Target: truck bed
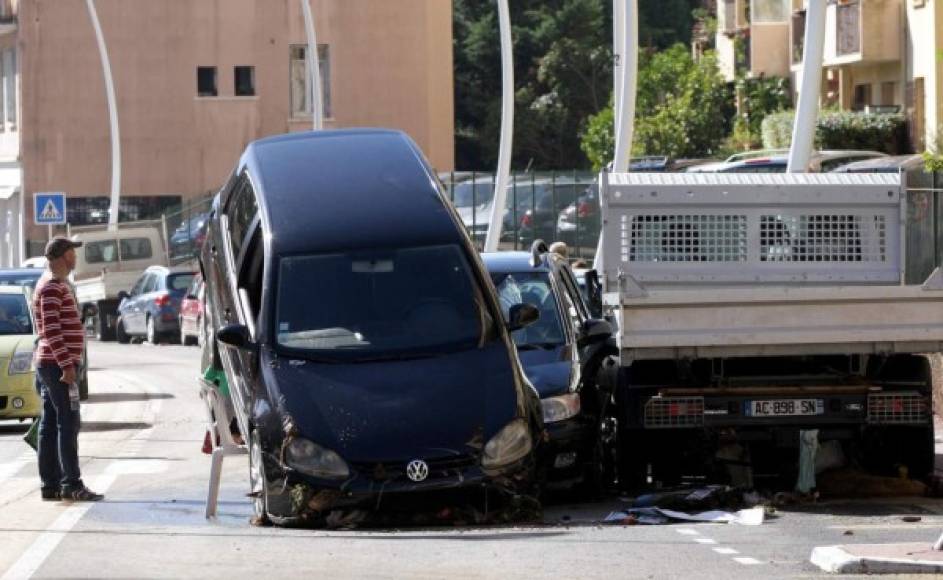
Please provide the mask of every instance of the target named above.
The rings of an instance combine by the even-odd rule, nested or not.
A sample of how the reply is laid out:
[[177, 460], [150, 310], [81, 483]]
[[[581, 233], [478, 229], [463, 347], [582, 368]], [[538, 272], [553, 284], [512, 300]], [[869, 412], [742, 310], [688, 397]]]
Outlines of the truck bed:
[[914, 217], [908, 212], [907, 193], [898, 175], [880, 174], [602, 174], [604, 230], [603, 261], [604, 303], [617, 321], [623, 360], [828, 354], [933, 352], [943, 350], [943, 277], [937, 269], [922, 285], [904, 285], [908, 228]]

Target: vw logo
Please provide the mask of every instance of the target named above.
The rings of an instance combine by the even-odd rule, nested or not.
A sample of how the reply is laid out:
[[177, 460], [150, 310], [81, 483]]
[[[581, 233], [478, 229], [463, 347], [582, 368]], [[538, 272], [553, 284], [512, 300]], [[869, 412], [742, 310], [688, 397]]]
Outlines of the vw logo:
[[415, 482], [422, 482], [428, 477], [429, 473], [428, 465], [423, 460], [414, 460], [409, 462], [406, 469], [406, 473], [409, 479]]

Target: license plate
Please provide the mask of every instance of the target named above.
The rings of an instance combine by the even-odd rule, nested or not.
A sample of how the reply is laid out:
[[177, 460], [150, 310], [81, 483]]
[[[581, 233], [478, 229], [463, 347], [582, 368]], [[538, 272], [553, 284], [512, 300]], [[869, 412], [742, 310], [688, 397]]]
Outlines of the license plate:
[[792, 416], [798, 416], [819, 415], [824, 414], [824, 400], [820, 399], [783, 399], [779, 400], [759, 400], [749, 401], [747, 405], [747, 415], [757, 417]]

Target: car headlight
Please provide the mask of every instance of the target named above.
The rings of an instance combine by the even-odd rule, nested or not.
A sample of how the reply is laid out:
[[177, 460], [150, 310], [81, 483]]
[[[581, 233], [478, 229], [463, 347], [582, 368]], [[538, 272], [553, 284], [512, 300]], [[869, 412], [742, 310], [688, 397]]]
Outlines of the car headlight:
[[305, 474], [315, 477], [327, 479], [342, 479], [348, 477], [350, 473], [349, 468], [344, 460], [335, 452], [325, 448], [307, 439], [301, 438], [295, 438], [289, 444], [286, 454], [287, 463], [293, 468]]
[[24, 374], [32, 371], [32, 367], [33, 353], [30, 351], [15, 352], [9, 364], [8, 374], [12, 375], [17, 374]]
[[541, 400], [543, 414], [543, 419], [545, 423], [550, 423], [562, 421], [575, 416], [580, 412], [581, 406], [579, 393], [571, 393]]
[[491, 438], [485, 446], [482, 461], [482, 466], [487, 469], [491, 469], [505, 466], [515, 462], [526, 456], [531, 450], [533, 446], [532, 438], [526, 422], [522, 419], [516, 419], [504, 427], [495, 436]]

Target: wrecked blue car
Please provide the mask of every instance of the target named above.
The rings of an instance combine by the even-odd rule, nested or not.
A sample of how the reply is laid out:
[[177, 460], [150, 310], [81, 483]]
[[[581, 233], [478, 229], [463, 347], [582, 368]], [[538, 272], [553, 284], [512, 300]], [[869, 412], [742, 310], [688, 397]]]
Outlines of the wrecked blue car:
[[398, 504], [420, 494], [425, 502], [458, 491], [482, 494], [495, 506], [501, 498], [532, 493], [543, 426], [539, 400], [525, 379], [510, 334], [537, 319], [537, 309], [523, 304], [512, 310], [506, 322], [483, 264], [418, 147], [401, 132], [383, 130], [348, 130], [298, 134], [265, 139], [249, 144], [230, 180], [214, 200], [201, 260], [207, 291], [208, 346], [225, 369], [238, 422], [250, 450], [250, 475], [256, 520], [321, 525], [333, 511]]

